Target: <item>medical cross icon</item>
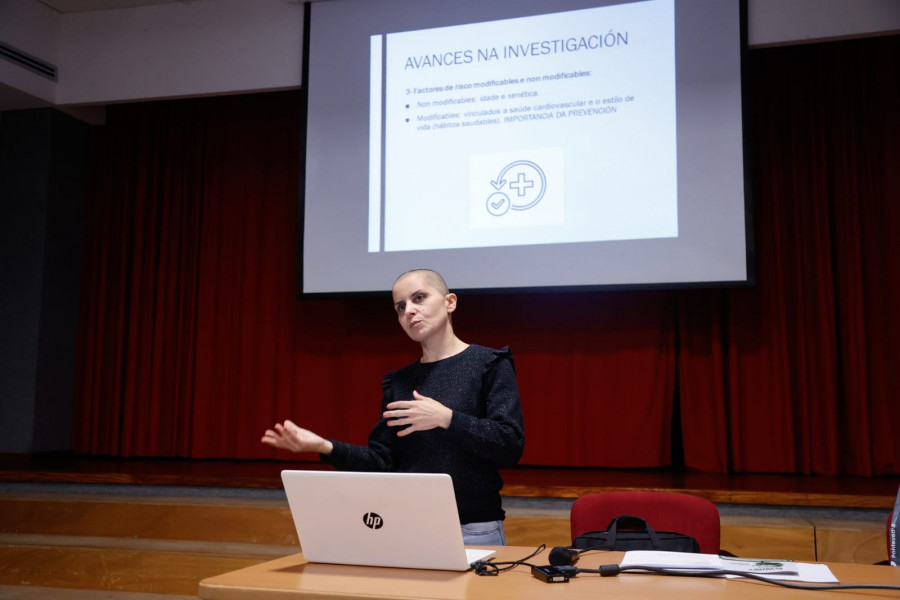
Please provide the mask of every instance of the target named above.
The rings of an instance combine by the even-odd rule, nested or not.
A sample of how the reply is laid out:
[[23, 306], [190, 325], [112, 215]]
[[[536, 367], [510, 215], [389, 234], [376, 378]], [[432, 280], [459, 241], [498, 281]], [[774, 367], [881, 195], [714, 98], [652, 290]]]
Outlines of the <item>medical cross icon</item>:
[[524, 160], [519, 160], [508, 164], [502, 169], [496, 179], [490, 182], [494, 191], [489, 195], [485, 207], [491, 215], [499, 217], [511, 210], [516, 211], [527, 210], [537, 205], [543, 197], [546, 190], [546, 177], [541, 167], [532, 161]]
[[509, 187], [517, 191], [518, 196], [525, 196], [528, 189], [534, 187], [535, 185], [534, 181], [526, 178], [525, 173], [519, 171], [517, 180], [509, 184]]

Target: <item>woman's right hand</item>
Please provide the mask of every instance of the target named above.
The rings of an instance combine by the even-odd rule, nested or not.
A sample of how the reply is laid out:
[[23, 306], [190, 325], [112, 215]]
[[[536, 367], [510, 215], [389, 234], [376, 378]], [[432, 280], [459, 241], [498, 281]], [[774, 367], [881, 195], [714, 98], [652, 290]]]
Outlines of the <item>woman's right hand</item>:
[[300, 427], [289, 420], [285, 420], [284, 424], [276, 423], [273, 429], [266, 430], [260, 442], [268, 445], [293, 452], [315, 452], [327, 455], [331, 453], [333, 446], [331, 442], [308, 430]]

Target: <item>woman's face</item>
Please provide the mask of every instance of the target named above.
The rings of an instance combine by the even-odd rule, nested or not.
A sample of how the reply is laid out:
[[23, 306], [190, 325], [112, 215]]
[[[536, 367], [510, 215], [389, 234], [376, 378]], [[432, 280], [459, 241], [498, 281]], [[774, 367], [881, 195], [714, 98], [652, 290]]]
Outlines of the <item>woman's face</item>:
[[450, 315], [456, 307], [456, 294], [443, 295], [429, 281], [426, 275], [420, 272], [412, 272], [400, 278], [393, 287], [393, 301], [400, 325], [411, 339], [421, 343], [436, 332], [446, 332], [450, 324]]

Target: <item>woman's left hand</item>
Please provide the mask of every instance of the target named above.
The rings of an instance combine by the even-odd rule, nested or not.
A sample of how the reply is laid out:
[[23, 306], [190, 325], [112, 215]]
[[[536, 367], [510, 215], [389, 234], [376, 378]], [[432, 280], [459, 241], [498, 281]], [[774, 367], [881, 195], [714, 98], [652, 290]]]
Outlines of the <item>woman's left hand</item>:
[[388, 420], [387, 425], [391, 427], [407, 427], [397, 432], [397, 436], [405, 436], [417, 431], [423, 431], [438, 428], [448, 429], [452, 416], [452, 410], [435, 400], [413, 391], [413, 400], [401, 401], [396, 401], [387, 405], [387, 409], [382, 416]]

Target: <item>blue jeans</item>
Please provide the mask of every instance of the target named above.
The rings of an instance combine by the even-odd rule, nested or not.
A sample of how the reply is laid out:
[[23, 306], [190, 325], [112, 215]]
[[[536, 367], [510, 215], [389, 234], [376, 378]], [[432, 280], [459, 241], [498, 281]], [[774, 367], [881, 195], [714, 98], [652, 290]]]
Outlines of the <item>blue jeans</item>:
[[506, 546], [506, 541], [502, 520], [488, 522], [468, 523], [461, 526], [463, 537], [464, 545], [489, 545]]

